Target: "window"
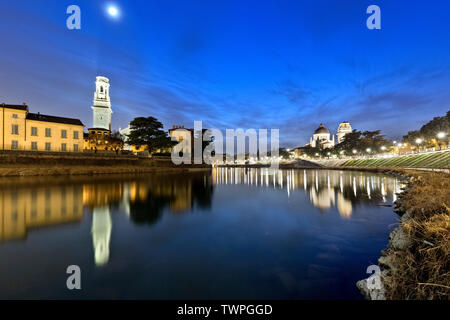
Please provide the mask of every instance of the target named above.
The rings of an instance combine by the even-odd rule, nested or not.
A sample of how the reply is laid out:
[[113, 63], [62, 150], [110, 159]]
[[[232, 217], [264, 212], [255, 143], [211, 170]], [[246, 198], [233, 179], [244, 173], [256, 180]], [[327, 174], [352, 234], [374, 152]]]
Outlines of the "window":
[[17, 119], [18, 117], [18, 115], [17, 114], [13, 114], [12, 117]]
[[61, 130], [61, 138], [67, 138], [67, 130]]
[[74, 131], [73, 134], [73, 138], [75, 139], [79, 139], [79, 132], [78, 131]]
[[19, 126], [17, 124], [13, 124], [12, 127], [12, 134], [17, 135], [19, 134]]
[[37, 127], [31, 127], [31, 136], [37, 136], [38, 135], [37, 130], [38, 132]]
[[18, 148], [18, 141], [14, 140], [13, 139], [11, 146], [12, 150], [17, 150]]
[[67, 143], [62, 143], [61, 146], [61, 151], [67, 151], [66, 144]]
[[31, 142], [31, 149], [33, 150], [37, 150], [37, 142]]
[[78, 144], [74, 144], [73, 147], [73, 151], [77, 152], [78, 150]]
[[45, 145], [45, 150], [47, 151], [51, 151], [51, 143], [50, 142], [46, 142]]
[[51, 137], [51, 128], [46, 128], [45, 131], [45, 137]]

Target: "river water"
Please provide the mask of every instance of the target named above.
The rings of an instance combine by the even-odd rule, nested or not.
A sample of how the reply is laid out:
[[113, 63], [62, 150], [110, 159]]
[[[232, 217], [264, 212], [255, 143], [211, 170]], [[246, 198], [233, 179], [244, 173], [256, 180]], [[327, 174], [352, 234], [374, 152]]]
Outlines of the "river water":
[[[0, 180], [0, 298], [65, 299], [105, 298], [152, 299], [362, 299], [354, 283], [367, 276], [366, 267], [376, 263], [382, 249], [386, 246], [390, 230], [399, 222], [390, 206], [401, 186], [397, 179], [377, 174], [352, 171], [245, 169], [216, 168], [208, 172], [89, 177], [18, 178]], [[68, 265], [78, 265], [81, 271], [81, 290], [67, 290]]]

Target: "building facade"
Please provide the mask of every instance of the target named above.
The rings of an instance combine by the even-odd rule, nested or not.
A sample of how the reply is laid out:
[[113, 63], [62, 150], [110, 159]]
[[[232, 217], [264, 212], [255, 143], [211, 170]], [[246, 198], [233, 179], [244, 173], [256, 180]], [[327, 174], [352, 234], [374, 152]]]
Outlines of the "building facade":
[[314, 148], [323, 148], [321, 149], [331, 148], [335, 145], [334, 134], [330, 140], [330, 131], [326, 128], [325, 128], [323, 124], [320, 124], [319, 128], [316, 129], [313, 135], [310, 139], [310, 141], [309, 145]]
[[306, 147], [319, 148], [323, 149], [332, 148], [337, 144], [343, 142], [345, 135], [352, 132], [352, 128], [349, 122], [345, 120], [345, 122], [340, 123], [336, 134], [337, 138], [337, 142], [336, 144], [334, 135], [331, 135], [329, 129], [325, 128], [323, 124], [320, 124], [319, 128], [316, 129], [313, 135], [310, 139], [310, 143], [306, 145]]
[[83, 132], [84, 124], [78, 119], [68, 118], [39, 114], [41, 113], [30, 113], [27, 105], [11, 105], [1, 104], [0, 107], [0, 149], [5, 150], [39, 151], [56, 152], [81, 152], [83, 149]]
[[342, 142], [343, 142], [345, 135], [352, 132], [352, 128], [349, 122], [347, 121], [341, 123], [340, 124], [337, 131], [337, 138], [338, 144]]

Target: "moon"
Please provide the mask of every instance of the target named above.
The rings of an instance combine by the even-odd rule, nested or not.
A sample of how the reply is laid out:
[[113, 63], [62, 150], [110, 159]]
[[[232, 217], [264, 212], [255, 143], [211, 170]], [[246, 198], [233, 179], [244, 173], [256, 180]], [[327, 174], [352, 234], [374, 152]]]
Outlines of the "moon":
[[112, 5], [108, 7], [107, 10], [108, 13], [111, 17], [116, 18], [119, 16], [119, 9], [115, 6]]

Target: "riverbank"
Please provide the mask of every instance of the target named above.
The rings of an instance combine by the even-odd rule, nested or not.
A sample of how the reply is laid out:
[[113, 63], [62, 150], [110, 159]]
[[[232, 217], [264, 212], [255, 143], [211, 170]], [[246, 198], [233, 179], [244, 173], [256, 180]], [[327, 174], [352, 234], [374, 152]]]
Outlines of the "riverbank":
[[380, 300], [418, 299], [422, 300], [435, 299], [450, 299], [450, 175], [443, 173], [422, 172], [398, 169], [394, 171], [385, 171], [385, 173], [397, 176], [406, 183], [396, 202], [394, 211], [401, 216], [398, 227], [391, 232], [387, 248], [381, 252], [381, 256], [378, 262], [381, 272], [380, 276], [381, 286], [373, 288], [366, 279], [359, 281], [356, 285], [367, 299]]
[[211, 166], [201, 165], [174, 165], [170, 157], [163, 157], [143, 158], [132, 156], [112, 156], [97, 154], [86, 154], [82, 153], [76, 154], [27, 153], [24, 152], [16, 154], [4, 152], [0, 154], [0, 177], [29, 176], [93, 175], [112, 174], [141, 173], [181, 171], [204, 170], [210, 170]]

